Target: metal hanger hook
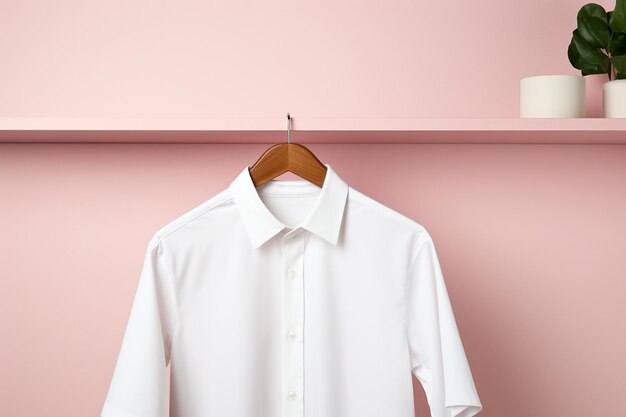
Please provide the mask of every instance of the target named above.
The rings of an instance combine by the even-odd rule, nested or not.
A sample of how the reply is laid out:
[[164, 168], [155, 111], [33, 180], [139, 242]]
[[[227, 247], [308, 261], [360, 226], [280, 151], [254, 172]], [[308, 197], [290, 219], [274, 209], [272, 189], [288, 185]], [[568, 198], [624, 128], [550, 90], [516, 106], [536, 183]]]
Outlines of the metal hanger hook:
[[289, 145], [291, 142], [291, 137], [292, 123], [292, 119], [289, 113], [287, 113], [287, 125], [288, 141]]

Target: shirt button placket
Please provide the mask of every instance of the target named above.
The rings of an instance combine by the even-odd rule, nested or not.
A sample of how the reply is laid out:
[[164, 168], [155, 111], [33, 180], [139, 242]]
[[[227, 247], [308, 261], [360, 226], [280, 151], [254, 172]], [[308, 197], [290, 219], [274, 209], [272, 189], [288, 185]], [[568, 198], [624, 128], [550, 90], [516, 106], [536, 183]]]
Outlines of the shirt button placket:
[[282, 239], [283, 256], [283, 268], [284, 274], [283, 285], [283, 333], [284, 337], [283, 374], [284, 411], [282, 416], [289, 417], [304, 417], [304, 345], [303, 341], [304, 319], [304, 286], [303, 263], [305, 242], [304, 233], [300, 232]]

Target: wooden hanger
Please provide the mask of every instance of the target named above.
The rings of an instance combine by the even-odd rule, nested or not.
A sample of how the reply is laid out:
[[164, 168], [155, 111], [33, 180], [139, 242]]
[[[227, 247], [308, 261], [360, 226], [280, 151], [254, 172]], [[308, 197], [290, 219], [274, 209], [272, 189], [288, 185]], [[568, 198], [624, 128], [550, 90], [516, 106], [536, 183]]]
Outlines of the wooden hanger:
[[288, 142], [284, 142], [276, 144], [267, 149], [249, 169], [250, 175], [255, 186], [257, 187], [267, 182], [288, 171], [293, 173], [304, 179], [309, 181], [322, 188], [326, 174], [327, 168], [310, 150], [303, 145], [291, 142], [291, 117], [287, 112], [287, 120]]

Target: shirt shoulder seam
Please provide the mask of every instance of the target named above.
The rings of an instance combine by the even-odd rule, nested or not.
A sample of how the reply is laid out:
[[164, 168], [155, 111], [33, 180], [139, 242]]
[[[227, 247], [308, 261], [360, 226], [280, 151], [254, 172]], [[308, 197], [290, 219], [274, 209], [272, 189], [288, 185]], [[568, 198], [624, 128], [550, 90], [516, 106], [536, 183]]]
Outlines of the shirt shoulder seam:
[[[418, 245], [417, 249], [413, 253], [411, 261], [409, 265], [409, 272], [412, 273], [419, 254], [427, 242], [432, 242], [432, 238], [428, 235], [424, 237], [422, 241], [418, 243]], [[420, 233], [420, 236], [423, 236], [423, 233]]]
[[203, 210], [180, 224], [174, 227], [174, 222], [177, 220], [173, 220], [170, 224], [173, 228], [170, 230], [166, 230], [170, 227], [167, 225], [164, 226], [155, 233], [157, 240], [157, 244], [170, 235], [184, 226], [200, 217], [204, 215], [208, 212], [222, 205], [228, 204], [233, 201], [233, 197], [230, 196], [224, 200], [218, 201]]
[[404, 284], [404, 288], [405, 324], [405, 334], [408, 334], [409, 316], [409, 293], [414, 280], [413, 277], [413, 269], [419, 254], [422, 249], [427, 241], [431, 239], [426, 230], [422, 229], [421, 231], [416, 232], [413, 238], [418, 241], [423, 235], [426, 238], [421, 241], [414, 244], [418, 246], [412, 251], [412, 255], [408, 266], [406, 278], [406, 282]]
[[408, 216], [374, 199], [350, 186], [348, 190], [355, 191], [349, 194], [354, 198], [354, 200], [365, 206], [370, 208], [390, 218], [398, 220], [405, 223], [411, 227], [416, 227], [418, 232], [425, 228], [424, 226]]
[[[167, 268], [166, 278], [169, 283], [169, 286], [173, 292], [172, 296], [173, 304], [173, 309], [172, 328], [170, 334], [169, 346], [167, 348], [167, 357], [171, 358], [172, 349], [177, 335], [180, 321], [179, 318], [178, 282], [175, 278], [175, 275], [170, 263], [167, 263]], [[161, 239], [159, 239], [153, 250], [156, 250], [155, 257], [160, 247], [162, 251]]]

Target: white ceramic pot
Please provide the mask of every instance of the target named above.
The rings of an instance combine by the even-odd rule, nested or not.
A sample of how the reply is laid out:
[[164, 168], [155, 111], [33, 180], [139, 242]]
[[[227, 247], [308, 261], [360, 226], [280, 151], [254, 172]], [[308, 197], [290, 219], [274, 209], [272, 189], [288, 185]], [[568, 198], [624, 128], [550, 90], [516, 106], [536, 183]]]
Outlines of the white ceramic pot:
[[614, 80], [608, 81], [603, 84], [603, 113], [605, 118], [626, 118], [626, 79], [622, 79], [618, 80]]
[[585, 117], [585, 78], [581, 75], [542, 75], [523, 78], [520, 82], [520, 118], [574, 118]]

